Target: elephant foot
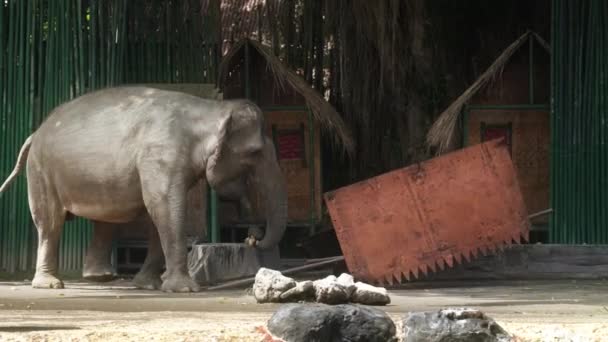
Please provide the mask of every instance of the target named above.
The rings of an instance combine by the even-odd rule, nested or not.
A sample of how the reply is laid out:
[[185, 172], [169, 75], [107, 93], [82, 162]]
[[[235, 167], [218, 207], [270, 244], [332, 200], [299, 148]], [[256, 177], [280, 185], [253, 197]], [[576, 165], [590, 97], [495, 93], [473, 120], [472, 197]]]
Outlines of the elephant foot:
[[141, 289], [152, 290], [157, 290], [161, 288], [162, 281], [161, 280], [159, 274], [151, 272], [143, 272], [139, 271], [132, 280], [135, 286]]
[[167, 292], [196, 292], [200, 291], [200, 287], [190, 276], [186, 275], [167, 275], [164, 280], [161, 287], [162, 291]]
[[49, 274], [43, 273], [37, 273], [32, 281], [32, 287], [42, 289], [64, 289], [64, 284], [61, 280], [54, 276]]
[[99, 282], [107, 282], [112, 280], [116, 278], [116, 274], [110, 265], [102, 265], [100, 266], [85, 266], [83, 273], [83, 278], [90, 281]]

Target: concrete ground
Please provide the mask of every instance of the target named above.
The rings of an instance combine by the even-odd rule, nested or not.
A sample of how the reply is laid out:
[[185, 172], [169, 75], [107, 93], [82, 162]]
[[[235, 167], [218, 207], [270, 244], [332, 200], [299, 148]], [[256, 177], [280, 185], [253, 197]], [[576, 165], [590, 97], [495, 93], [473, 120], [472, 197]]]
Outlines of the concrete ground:
[[[241, 341], [260, 341], [260, 335], [255, 331], [256, 327], [264, 325], [278, 306], [273, 304], [256, 304], [252, 296], [244, 289], [190, 294], [166, 294], [161, 292], [136, 290], [127, 280], [118, 280], [104, 285], [80, 282], [67, 282], [64, 290], [33, 290], [27, 282], [0, 282], [0, 341]], [[608, 281], [541, 281], [491, 282], [476, 283], [438, 283], [409, 285], [390, 291], [392, 303], [382, 309], [388, 312], [398, 324], [408, 311], [431, 310], [447, 307], [471, 307], [483, 310], [505, 328], [525, 341], [608, 341]]]

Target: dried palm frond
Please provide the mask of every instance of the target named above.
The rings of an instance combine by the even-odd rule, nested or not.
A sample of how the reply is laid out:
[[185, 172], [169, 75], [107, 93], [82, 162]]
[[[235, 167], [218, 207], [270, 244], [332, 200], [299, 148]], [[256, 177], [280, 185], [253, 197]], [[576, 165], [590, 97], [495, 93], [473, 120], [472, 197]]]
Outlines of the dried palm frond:
[[255, 49], [265, 61], [274, 78], [276, 84], [283, 89], [288, 85], [294, 89], [304, 98], [316, 121], [320, 124], [321, 128], [328, 132], [333, 139], [335, 143], [339, 143], [350, 156], [354, 155], [355, 143], [350, 130], [338, 112], [314, 89], [300, 76], [294, 71], [290, 69], [272, 52], [271, 48], [251, 39], [243, 39], [234, 45], [230, 51], [224, 57], [220, 69], [220, 80], [225, 79], [230, 71], [231, 66], [235, 63], [234, 59], [241, 51], [246, 44]]
[[460, 114], [463, 106], [485, 85], [492, 80], [494, 76], [501, 73], [503, 68], [515, 52], [530, 38], [533, 33], [531, 31], [527, 31], [505, 49], [483, 74], [446, 109], [442, 112], [429, 131], [427, 135], [427, 144], [431, 146], [438, 146], [437, 152], [438, 154], [446, 151], [453, 137], [458, 120]]

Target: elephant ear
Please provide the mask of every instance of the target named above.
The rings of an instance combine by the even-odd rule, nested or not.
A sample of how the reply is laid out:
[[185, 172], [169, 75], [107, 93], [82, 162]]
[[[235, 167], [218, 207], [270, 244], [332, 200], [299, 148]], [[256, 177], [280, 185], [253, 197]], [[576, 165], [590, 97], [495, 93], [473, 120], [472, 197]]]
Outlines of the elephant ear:
[[210, 151], [209, 157], [207, 161], [207, 174], [214, 169], [218, 161], [226, 147], [226, 142], [228, 138], [233, 119], [232, 110], [226, 116], [219, 121], [218, 126], [218, 130], [214, 141], [212, 141], [211, 146], [208, 146], [208, 151]]

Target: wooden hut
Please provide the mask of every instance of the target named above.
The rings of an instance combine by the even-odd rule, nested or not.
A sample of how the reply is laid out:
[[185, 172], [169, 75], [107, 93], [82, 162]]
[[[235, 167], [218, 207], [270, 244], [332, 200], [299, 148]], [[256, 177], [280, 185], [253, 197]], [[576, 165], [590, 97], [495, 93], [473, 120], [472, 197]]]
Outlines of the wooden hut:
[[[549, 179], [550, 167], [549, 159], [550, 145], [550, 47], [538, 34], [529, 31], [524, 34], [503, 51], [488, 69], [440, 115], [429, 132], [427, 139], [430, 145], [439, 147], [439, 153], [459, 145], [467, 146], [500, 137], [505, 139], [510, 151], [518, 176], [519, 183], [529, 213], [535, 213], [550, 207], [549, 191], [550, 187]], [[546, 230], [547, 217], [541, 217], [533, 221], [536, 230]]]
[[[264, 112], [266, 134], [271, 137], [275, 145], [280, 165], [286, 178], [288, 191], [288, 227], [308, 227], [313, 231], [321, 216], [322, 201], [321, 146], [321, 134], [325, 133], [332, 137], [336, 147], [341, 147], [343, 151], [352, 152], [354, 145], [350, 132], [338, 113], [322, 96], [294, 71], [287, 67], [269, 48], [254, 40], [244, 39], [235, 44], [223, 59], [220, 68], [220, 80], [223, 99], [247, 98], [256, 103]], [[219, 203], [219, 221], [222, 227], [239, 227], [238, 216], [226, 203]], [[261, 201], [253, 199], [254, 212], [260, 212]]]

